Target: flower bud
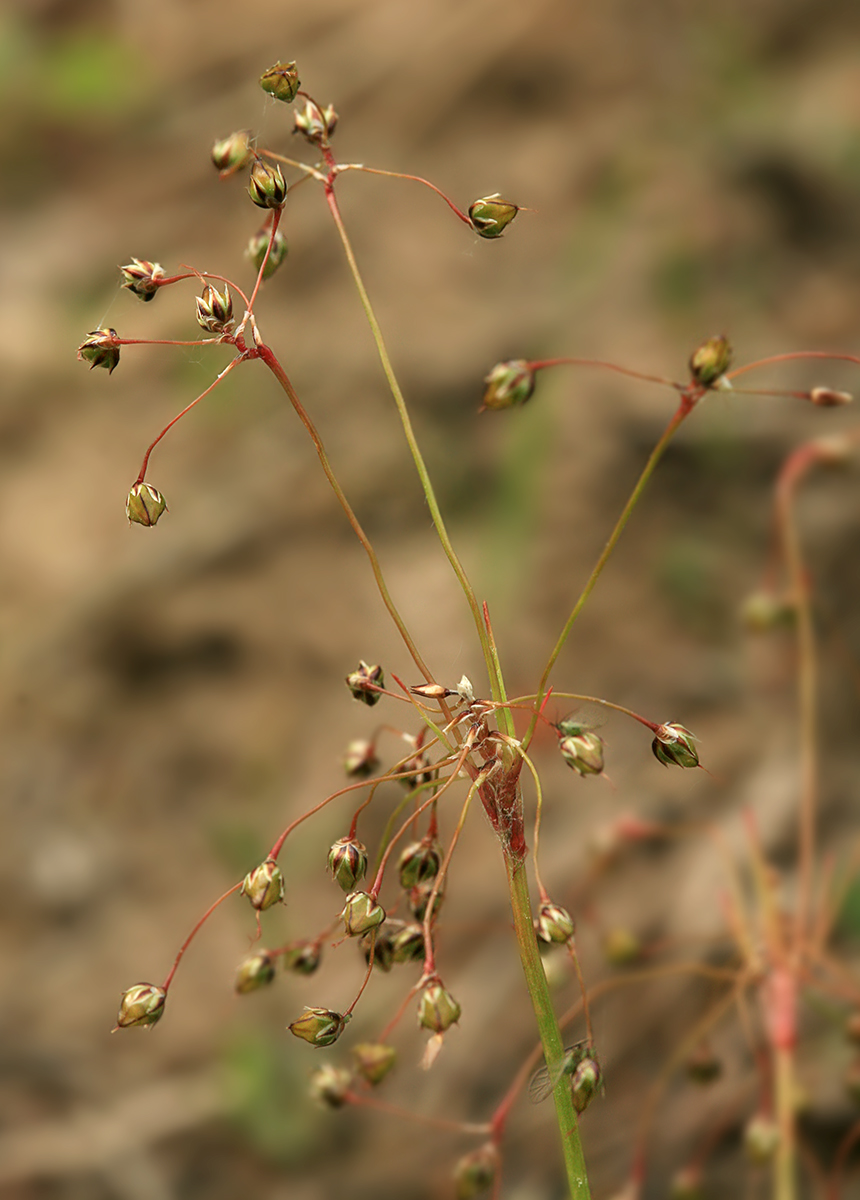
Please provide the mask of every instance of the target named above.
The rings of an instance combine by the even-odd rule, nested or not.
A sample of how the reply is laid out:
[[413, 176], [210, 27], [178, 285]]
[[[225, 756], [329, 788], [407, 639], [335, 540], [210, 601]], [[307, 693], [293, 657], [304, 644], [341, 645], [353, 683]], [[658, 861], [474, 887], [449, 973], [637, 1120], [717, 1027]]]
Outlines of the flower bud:
[[398, 868], [401, 887], [408, 890], [417, 884], [434, 879], [439, 871], [441, 863], [441, 850], [436, 842], [425, 840], [409, 844], [401, 854]]
[[368, 967], [372, 962], [374, 967], [386, 973], [390, 971], [394, 963], [393, 938], [396, 932], [395, 925], [402, 926], [402, 922], [393, 922], [387, 919], [384, 924], [365, 934], [360, 943]]
[[347, 1101], [352, 1079], [351, 1072], [346, 1069], [329, 1064], [325, 1064], [311, 1072], [309, 1087], [309, 1093], [315, 1101], [325, 1107], [336, 1108], [342, 1107]]
[[485, 388], [480, 412], [487, 409], [496, 410], [523, 405], [529, 400], [535, 390], [536, 376], [526, 360], [511, 360], [496, 364], [484, 378]]
[[304, 1015], [288, 1026], [291, 1033], [315, 1046], [320, 1047], [331, 1045], [339, 1038], [349, 1018], [349, 1014], [342, 1014], [321, 1008], [305, 1007]]
[[699, 759], [695, 746], [696, 739], [689, 730], [676, 723], [671, 722], [660, 726], [655, 731], [655, 735], [651, 748], [656, 758], [664, 765], [677, 765], [684, 768], [696, 768], [699, 764]]
[[535, 923], [538, 936], [545, 942], [563, 944], [568, 942], [575, 932], [575, 923], [567, 910], [558, 905], [549, 902], [541, 905], [538, 917]]
[[295, 61], [287, 63], [278, 62], [264, 72], [259, 81], [261, 88], [276, 99], [288, 103], [292, 102], [296, 95], [300, 86], [300, 82]]
[[101, 327], [89, 333], [79, 347], [77, 353], [78, 361], [90, 362], [90, 369], [101, 367], [107, 369], [110, 374], [119, 362], [120, 354], [120, 347], [115, 344], [118, 337], [116, 330], [108, 327]]
[[331, 846], [328, 857], [328, 867], [334, 879], [345, 893], [351, 892], [358, 881], [363, 878], [367, 870], [368, 858], [366, 847], [355, 838], [348, 837], [339, 840]]
[[422, 960], [425, 953], [424, 935], [421, 925], [415, 924], [410, 924], [395, 932], [391, 940], [393, 955], [393, 961], [399, 964]]
[[134, 1026], [148, 1027], [157, 1023], [163, 1015], [166, 998], [165, 988], [147, 983], [139, 983], [129, 988], [123, 993], [117, 1019], [116, 1029]]
[[517, 214], [519, 210], [518, 206], [502, 199], [499, 192], [477, 200], [470, 205], [468, 215], [473, 228], [479, 236], [490, 239], [499, 237]]
[[436, 1033], [443, 1033], [460, 1019], [461, 1007], [441, 983], [437, 981], [427, 985], [421, 993], [418, 1011], [418, 1021], [420, 1026]]
[[765, 1165], [773, 1159], [780, 1141], [780, 1134], [778, 1124], [770, 1115], [763, 1113], [758, 1113], [749, 1120], [744, 1130], [743, 1138], [745, 1151], [748, 1159], [755, 1165]]
[[270, 165], [257, 158], [252, 168], [248, 188], [248, 193], [254, 204], [262, 208], [278, 209], [282, 207], [287, 197], [287, 186], [280, 168], [277, 164]]
[[301, 133], [309, 143], [319, 146], [327, 142], [333, 133], [337, 124], [338, 116], [331, 104], [322, 111], [313, 101], [307, 100], [303, 108], [294, 114], [294, 133]]
[[808, 395], [809, 400], [816, 406], [825, 407], [831, 407], [840, 406], [852, 402], [853, 398], [852, 394], [844, 391], [839, 391], [819, 386], [811, 389]]
[[284, 950], [284, 968], [297, 974], [308, 975], [313, 974], [318, 968], [321, 958], [321, 950], [320, 945], [317, 941], [301, 940], [293, 943]]
[[380, 699], [380, 693], [377, 689], [384, 688], [385, 684], [384, 672], [381, 666], [377, 665], [370, 666], [361, 660], [357, 669], [346, 677], [346, 683], [354, 698], [370, 706], [374, 706]]
[[265, 259], [265, 266], [263, 270], [263, 280], [271, 277], [286, 258], [288, 253], [288, 245], [286, 237], [278, 230], [275, 234], [271, 250], [266, 260], [266, 252], [270, 239], [269, 231], [263, 230], [251, 236], [245, 254], [258, 272]]
[[495, 1146], [491, 1141], [460, 1158], [455, 1166], [454, 1175], [456, 1186], [456, 1200], [472, 1200], [493, 1186], [499, 1169], [499, 1155]]
[[237, 131], [215, 142], [211, 150], [212, 161], [222, 177], [227, 177], [237, 172], [247, 165], [253, 154], [248, 131]]
[[275, 965], [271, 954], [264, 950], [251, 955], [244, 959], [237, 969], [234, 985], [235, 991], [240, 994], [247, 994], [271, 983], [275, 977]]
[[209, 284], [205, 284], [202, 293], [196, 300], [196, 320], [204, 331], [221, 334], [230, 332], [234, 327], [232, 299], [228, 287], [222, 293]]
[[582, 1114], [588, 1106], [600, 1086], [601, 1076], [600, 1066], [594, 1057], [585, 1057], [577, 1066], [571, 1075], [571, 1095], [577, 1114]]
[[381, 1043], [360, 1043], [353, 1047], [352, 1054], [358, 1074], [371, 1085], [377, 1085], [388, 1074], [395, 1064], [397, 1056], [396, 1050], [391, 1046]]
[[638, 960], [642, 951], [642, 944], [637, 935], [630, 930], [622, 927], [616, 927], [609, 932], [604, 939], [603, 950], [606, 959], [612, 966], [626, 966]]
[[119, 267], [124, 281], [122, 287], [129, 290], [145, 302], [152, 301], [159, 287], [159, 281], [165, 277], [165, 273], [160, 264], [136, 258], [132, 258], [130, 263]]
[[583, 731], [574, 735], [562, 737], [559, 742], [559, 748], [563, 758], [571, 768], [583, 777], [590, 775], [600, 775], [604, 769], [604, 740], [593, 731]]
[[[435, 886], [435, 880], [431, 879], [413, 886], [408, 893], [408, 903], [411, 912], [416, 921], [423, 922], [426, 917], [428, 905]], [[433, 902], [432, 919], [435, 920], [438, 916], [444, 897], [441, 887], [436, 893]]]
[[706, 1086], [716, 1081], [722, 1075], [722, 1063], [707, 1043], [701, 1043], [688, 1057], [684, 1065], [687, 1076], [693, 1082], [702, 1086]]
[[759, 591], [748, 596], [741, 608], [741, 619], [745, 628], [752, 633], [762, 633], [793, 625], [796, 618], [796, 606], [790, 598], [777, 596], [769, 592]]
[[351, 937], [360, 936], [382, 924], [386, 918], [385, 910], [368, 893], [361, 891], [356, 891], [347, 896], [345, 905], [340, 915], [343, 921], [346, 934]]
[[349, 742], [342, 761], [346, 775], [350, 778], [359, 779], [364, 779], [373, 775], [380, 767], [380, 760], [376, 755], [374, 742], [363, 739], [357, 739]]
[[732, 361], [733, 351], [727, 338], [722, 335], [707, 340], [694, 351], [689, 361], [689, 367], [694, 381], [704, 387], [712, 387], [716, 382], [728, 369]]
[[155, 526], [163, 512], [167, 510], [167, 506], [162, 494], [149, 484], [145, 482], [137, 482], [132, 487], [127, 498], [126, 513], [129, 523], [138, 523], [147, 527]]
[[253, 908], [261, 913], [275, 904], [283, 901], [285, 890], [285, 884], [283, 875], [275, 860], [268, 859], [247, 874], [242, 885], [241, 894], [247, 896]]

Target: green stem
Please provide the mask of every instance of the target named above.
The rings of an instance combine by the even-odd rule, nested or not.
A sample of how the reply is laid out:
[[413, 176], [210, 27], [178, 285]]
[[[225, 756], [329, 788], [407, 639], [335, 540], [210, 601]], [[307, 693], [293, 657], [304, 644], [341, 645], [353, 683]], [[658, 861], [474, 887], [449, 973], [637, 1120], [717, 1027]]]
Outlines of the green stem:
[[674, 434], [700, 398], [701, 392], [684, 393], [678, 407], [653, 450], [602, 552], [566, 622], [546, 665], [539, 685], [534, 714], [522, 743], [527, 750], [535, 730], [541, 705], [551, 672], [564, 646], [574, 624], [598, 580], [647, 484]]
[[323, 443], [310, 417], [304, 408], [285, 370], [269, 347], [261, 344], [257, 349], [258, 356], [272, 372], [282, 387], [312, 440], [324, 472], [348, 520], [370, 561], [372, 571], [383, 602], [398, 630], [414, 662], [428, 683], [434, 681], [434, 677], [424, 662], [412, 638], [389, 593], [376, 553], [350, 505], [329, 462]]
[[332, 186], [326, 186], [326, 198], [341, 240], [350, 270], [375, 343], [382, 367], [397, 409], [404, 432], [439, 540], [459, 582], [471, 610], [484, 656], [494, 700], [502, 701], [504, 691], [498, 664], [493, 658], [479, 605], [471, 584], [450, 540], [427, 468], [416, 439], [404, 397], [392, 366], [385, 343], [339, 210]]
[[[525, 862], [517, 862], [507, 855], [506, 861], [514, 926], [527, 986], [535, 1013], [546, 1062], [551, 1067], [561, 1061], [565, 1050], [538, 947], [532, 917]], [[569, 1078], [562, 1075], [555, 1087], [553, 1094], [571, 1200], [591, 1200], [583, 1151], [579, 1134], [577, 1115], [573, 1105]]]

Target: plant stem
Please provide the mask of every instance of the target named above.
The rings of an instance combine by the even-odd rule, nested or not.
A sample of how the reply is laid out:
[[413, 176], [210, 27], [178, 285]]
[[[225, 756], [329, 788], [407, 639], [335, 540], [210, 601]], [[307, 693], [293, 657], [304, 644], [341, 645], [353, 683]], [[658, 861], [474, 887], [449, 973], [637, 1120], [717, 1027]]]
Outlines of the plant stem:
[[[527, 986], [533, 1004], [546, 1063], [551, 1067], [562, 1060], [564, 1049], [562, 1039], [540, 955], [533, 925], [525, 862], [506, 854], [506, 863], [515, 931]], [[569, 1078], [562, 1075], [555, 1086], [553, 1094], [571, 1200], [591, 1200], [583, 1151], [579, 1135], [577, 1115], [573, 1105]]]
[[626, 504], [559, 637], [546, 665], [539, 686], [533, 716], [523, 741], [524, 748], [528, 748], [537, 724], [540, 707], [550, 675], [574, 624], [598, 580], [647, 484], [674, 434], [692, 410], [702, 393], [694, 391], [684, 393], [678, 407], [653, 450]]
[[383, 336], [357, 264], [353, 249], [344, 225], [331, 183], [326, 185], [327, 202], [340, 237], [351, 273], [374, 340], [383, 370], [396, 406], [405, 435], [439, 540], [459, 582], [470, 608], [483, 652], [494, 700], [502, 701], [504, 691], [497, 661], [493, 658], [480, 607], [471, 584], [450, 540], [427, 468], [417, 442], [403, 394], [393, 369]]

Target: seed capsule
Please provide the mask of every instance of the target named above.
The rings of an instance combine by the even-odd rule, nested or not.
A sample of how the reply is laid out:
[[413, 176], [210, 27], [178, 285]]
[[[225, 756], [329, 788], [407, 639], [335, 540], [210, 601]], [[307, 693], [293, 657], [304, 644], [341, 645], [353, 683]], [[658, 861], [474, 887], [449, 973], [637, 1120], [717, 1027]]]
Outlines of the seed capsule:
[[234, 986], [235, 991], [240, 994], [246, 994], [270, 984], [275, 979], [275, 965], [271, 954], [264, 950], [249, 956], [239, 965], [235, 979]]
[[732, 361], [733, 351], [727, 338], [722, 335], [707, 340], [694, 351], [689, 361], [689, 368], [695, 382], [705, 387], [713, 387], [716, 382], [728, 369]]
[[261, 912], [282, 901], [285, 893], [285, 884], [283, 874], [275, 861], [268, 859], [246, 875], [240, 893], [246, 896], [254, 909]]
[[401, 887], [407, 890], [418, 884], [434, 879], [439, 871], [441, 863], [441, 850], [436, 842], [423, 840], [408, 845], [401, 854], [398, 868]]
[[225, 286], [223, 294], [210, 284], [206, 284], [201, 295], [196, 300], [196, 318], [199, 325], [206, 331], [220, 334], [230, 332], [234, 327], [232, 299], [228, 287]]
[[652, 745], [652, 751], [657, 759], [664, 765], [677, 765], [684, 768], [694, 768], [699, 766], [699, 759], [695, 746], [696, 737], [688, 730], [679, 724], [671, 722], [657, 727]]
[[356, 891], [347, 896], [345, 905], [340, 915], [343, 921], [346, 934], [351, 937], [361, 936], [385, 922], [386, 912], [368, 893], [361, 891]]
[[270, 235], [265, 229], [251, 236], [245, 254], [258, 272], [265, 259], [265, 267], [263, 271], [263, 279], [267, 280], [271, 277], [287, 257], [288, 251], [287, 238], [278, 230], [272, 240], [272, 247], [267, 260], [266, 252], [270, 239]]
[[370, 706], [374, 706], [381, 697], [379, 689], [384, 688], [385, 684], [385, 679], [382, 667], [378, 665], [369, 665], [362, 660], [357, 669], [346, 677], [346, 683], [354, 698]]
[[296, 112], [294, 116], [294, 133], [301, 133], [310, 144], [319, 146], [328, 140], [334, 132], [338, 119], [338, 115], [331, 104], [322, 110], [308, 99], [302, 109]]
[[325, 1107], [340, 1108], [347, 1102], [350, 1086], [352, 1082], [352, 1074], [346, 1069], [326, 1064], [311, 1073], [309, 1085], [309, 1093], [313, 1099]]
[[388, 1074], [395, 1064], [397, 1056], [396, 1050], [391, 1046], [381, 1043], [360, 1043], [353, 1047], [352, 1052], [358, 1074], [369, 1083], [375, 1086]]
[[163, 1015], [166, 998], [165, 988], [147, 983], [139, 983], [129, 988], [123, 993], [117, 1017], [117, 1028], [124, 1028], [133, 1026], [150, 1027], [158, 1022]]
[[[408, 893], [408, 903], [411, 912], [416, 921], [422, 922], [426, 919], [427, 910], [435, 885], [435, 880], [431, 879], [413, 886]], [[444, 897], [441, 887], [436, 893], [433, 902], [432, 916], [434, 920], [438, 916]]]
[[294, 943], [287, 947], [284, 953], [284, 968], [297, 974], [308, 975], [313, 974], [317, 969], [321, 960], [321, 948], [318, 942], [302, 940]]
[[357, 882], [363, 878], [367, 870], [368, 858], [366, 847], [355, 838], [348, 837], [339, 840], [331, 846], [328, 857], [328, 867], [334, 879], [345, 893], [352, 892]]
[[773, 1159], [780, 1142], [780, 1131], [777, 1123], [770, 1115], [763, 1113], [758, 1113], [749, 1120], [744, 1130], [743, 1138], [745, 1151], [749, 1160], [756, 1165], [765, 1165]]
[[461, 1007], [446, 989], [437, 981], [426, 986], [422, 992], [419, 1003], [418, 1020], [420, 1026], [436, 1033], [443, 1033], [460, 1019]]
[[417, 924], [410, 924], [395, 932], [391, 940], [393, 955], [393, 961], [400, 964], [423, 959], [425, 953], [424, 936], [422, 926]]
[[120, 347], [115, 344], [118, 337], [116, 330], [108, 327], [102, 327], [89, 333], [79, 347], [77, 353], [78, 361], [90, 362], [90, 369], [101, 367], [107, 369], [110, 374], [119, 362], [120, 354]]
[[468, 215], [473, 228], [482, 238], [493, 239], [501, 236], [505, 228], [513, 221], [519, 210], [518, 206], [501, 198], [499, 193], [477, 199], [469, 206]]
[[146, 482], [137, 482], [131, 489], [128, 496], [126, 506], [126, 514], [130, 523], [138, 523], [147, 527], [154, 526], [167, 508], [166, 501], [159, 491]]
[[129, 290], [143, 301], [148, 302], [154, 298], [159, 286], [159, 281], [165, 277], [165, 273], [160, 264], [148, 261], [132, 258], [130, 263], [119, 268], [124, 281], [122, 287]]
[[596, 1058], [586, 1057], [578, 1064], [571, 1077], [571, 1091], [574, 1107], [579, 1115], [585, 1111], [600, 1086], [601, 1074], [600, 1068]]
[[282, 207], [287, 197], [287, 186], [279, 165], [270, 165], [257, 158], [252, 169], [248, 187], [248, 193], [255, 205], [262, 208], [277, 209]]
[[559, 742], [559, 749], [566, 763], [582, 777], [602, 774], [604, 769], [604, 740], [593, 731], [583, 731], [570, 736], [562, 737]]
[[491, 1141], [474, 1151], [461, 1157], [456, 1164], [454, 1174], [456, 1186], [456, 1200], [473, 1200], [491, 1187], [495, 1181], [499, 1170], [499, 1157], [497, 1149]]
[[541, 905], [538, 917], [535, 923], [538, 935], [544, 942], [563, 944], [568, 942], [575, 932], [575, 923], [567, 910], [560, 906], [552, 903], [546, 903]]
[[346, 775], [351, 778], [360, 779], [368, 778], [378, 770], [381, 764], [379, 759], [376, 755], [374, 742], [363, 739], [357, 739], [349, 742], [342, 761]]
[[248, 131], [237, 131], [214, 143], [211, 150], [211, 159], [222, 177], [226, 177], [237, 172], [247, 165], [253, 154]]
[[495, 364], [484, 380], [485, 388], [480, 412], [487, 409], [496, 410], [523, 405], [532, 397], [536, 383], [536, 376], [526, 360], [511, 360]]
[[306, 1007], [303, 1016], [287, 1026], [293, 1035], [318, 1047], [330, 1046], [339, 1038], [350, 1016], [321, 1008]]
[[814, 405], [822, 407], [833, 407], [840, 406], [852, 402], [853, 398], [852, 394], [844, 391], [840, 391], [820, 386], [811, 389], [808, 398]]
[[264, 72], [259, 81], [261, 88], [276, 99], [288, 103], [294, 99], [300, 86], [300, 82], [295, 60], [287, 63], [278, 62]]

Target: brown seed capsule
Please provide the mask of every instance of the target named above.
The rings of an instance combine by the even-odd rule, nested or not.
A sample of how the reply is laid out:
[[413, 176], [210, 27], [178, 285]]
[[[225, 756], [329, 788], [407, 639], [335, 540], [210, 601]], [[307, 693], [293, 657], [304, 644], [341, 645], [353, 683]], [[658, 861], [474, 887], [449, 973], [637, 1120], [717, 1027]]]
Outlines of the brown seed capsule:
[[166, 998], [165, 988], [147, 983], [139, 983], [129, 988], [123, 993], [117, 1019], [116, 1029], [135, 1026], [150, 1027], [159, 1021], [163, 1015]]

